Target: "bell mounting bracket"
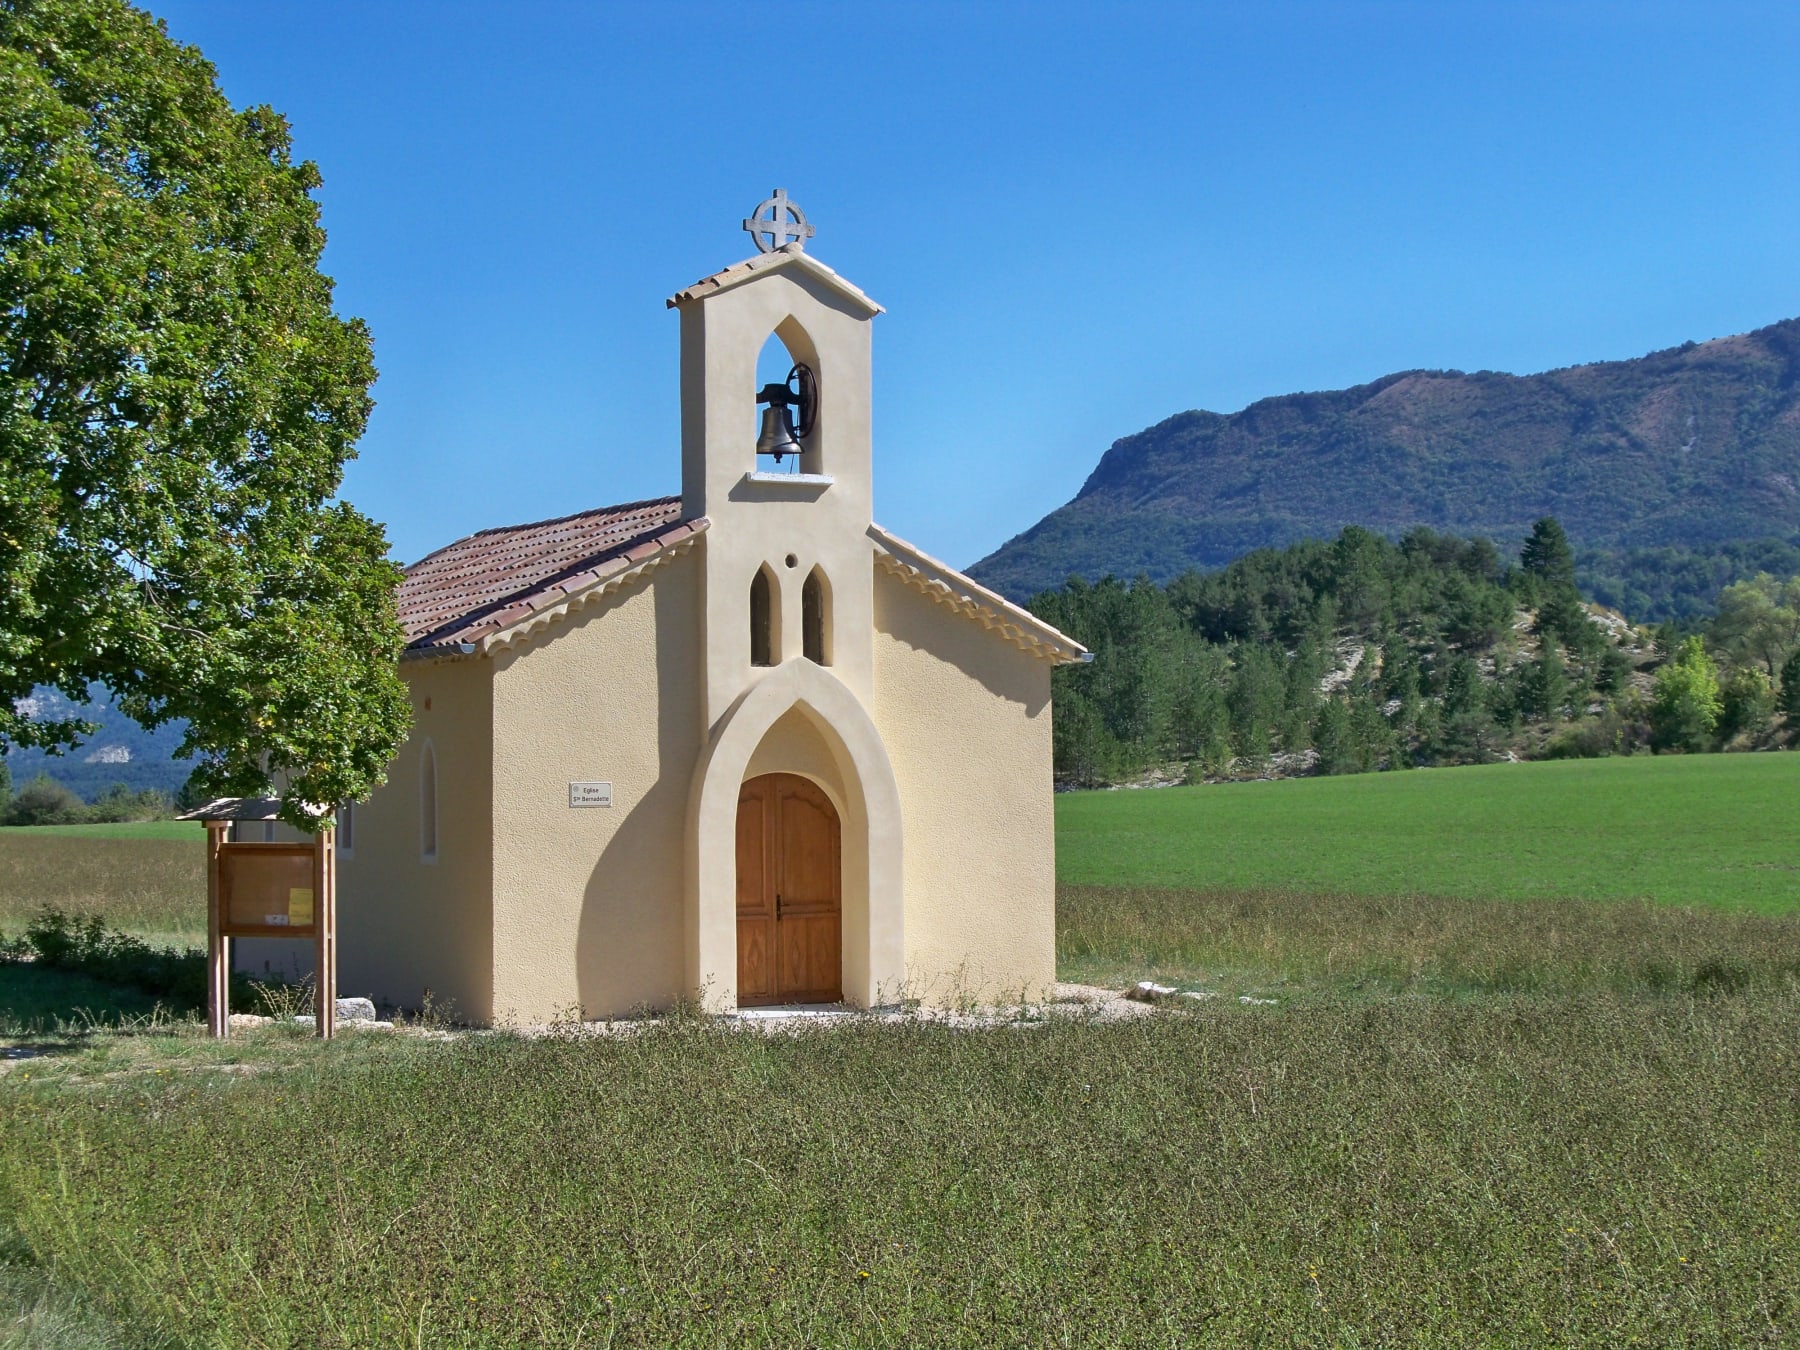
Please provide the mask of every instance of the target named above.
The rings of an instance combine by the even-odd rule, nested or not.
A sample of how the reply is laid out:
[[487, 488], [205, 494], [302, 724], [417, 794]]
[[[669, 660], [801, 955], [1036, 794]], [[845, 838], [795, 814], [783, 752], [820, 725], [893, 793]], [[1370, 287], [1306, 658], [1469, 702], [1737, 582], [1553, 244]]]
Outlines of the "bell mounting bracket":
[[797, 439], [805, 437], [811, 433], [816, 422], [817, 410], [816, 378], [811, 368], [803, 363], [796, 363], [789, 372], [784, 382], [765, 384], [755, 402], [781, 408], [787, 416], [791, 430]]

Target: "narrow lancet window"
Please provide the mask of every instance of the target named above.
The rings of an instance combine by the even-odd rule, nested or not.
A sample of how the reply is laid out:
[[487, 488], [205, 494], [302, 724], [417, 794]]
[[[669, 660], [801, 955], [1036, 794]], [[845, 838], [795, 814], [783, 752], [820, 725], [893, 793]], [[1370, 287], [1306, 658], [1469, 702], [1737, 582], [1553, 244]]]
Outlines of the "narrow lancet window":
[[823, 575], [817, 567], [808, 575], [802, 590], [803, 651], [806, 658], [823, 667], [831, 664], [830, 651], [829, 591]]
[[759, 569], [752, 580], [750, 592], [750, 648], [752, 665], [765, 667], [775, 665], [774, 604], [773, 588], [767, 569]]
[[422, 862], [435, 862], [438, 850], [437, 774], [434, 748], [428, 740], [423, 748], [420, 764], [420, 849]]

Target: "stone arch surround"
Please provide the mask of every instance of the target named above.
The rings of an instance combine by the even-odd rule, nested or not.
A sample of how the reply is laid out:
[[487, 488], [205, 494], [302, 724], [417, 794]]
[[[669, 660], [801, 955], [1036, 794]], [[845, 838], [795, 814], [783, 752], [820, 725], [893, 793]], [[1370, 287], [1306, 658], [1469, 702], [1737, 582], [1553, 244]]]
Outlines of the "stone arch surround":
[[[686, 971], [688, 988], [713, 1012], [737, 1008], [736, 973], [735, 833], [738, 793], [752, 759], [776, 724], [793, 710], [805, 717], [831, 752], [841, 785], [844, 875], [843, 916], [843, 992], [846, 1000], [866, 1007], [899, 998], [904, 972], [902, 823], [898, 787], [886, 750], [866, 708], [832, 672], [801, 659], [784, 663], [754, 685], [726, 713], [698, 759], [691, 792], [687, 826]], [[766, 754], [759, 770], [771, 768]]]

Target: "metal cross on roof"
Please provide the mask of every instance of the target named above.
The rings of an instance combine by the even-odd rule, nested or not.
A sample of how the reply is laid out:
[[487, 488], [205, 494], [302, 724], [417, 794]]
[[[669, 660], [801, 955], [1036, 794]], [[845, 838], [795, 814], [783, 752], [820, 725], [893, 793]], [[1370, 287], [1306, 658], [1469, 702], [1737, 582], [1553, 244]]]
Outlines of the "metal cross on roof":
[[744, 219], [741, 227], [751, 234], [759, 252], [767, 253], [790, 245], [797, 251], [804, 249], [806, 240], [815, 234], [815, 228], [807, 222], [804, 212], [787, 197], [784, 189], [776, 188], [772, 196], [758, 205], [751, 217]]

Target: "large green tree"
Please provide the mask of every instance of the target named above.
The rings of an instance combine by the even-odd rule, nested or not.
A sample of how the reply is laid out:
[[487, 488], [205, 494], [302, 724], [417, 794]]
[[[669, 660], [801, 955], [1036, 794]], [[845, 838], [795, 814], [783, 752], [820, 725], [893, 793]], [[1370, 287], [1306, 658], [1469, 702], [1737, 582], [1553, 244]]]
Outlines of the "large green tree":
[[1752, 579], [1727, 586], [1720, 595], [1718, 612], [1710, 627], [1710, 636], [1716, 645], [1739, 664], [1758, 663], [1772, 680], [1792, 652], [1800, 648], [1800, 577], [1783, 581], [1763, 572]]
[[184, 718], [202, 782], [218, 791], [254, 791], [284, 783], [294, 820], [302, 807], [367, 795], [405, 732], [408, 709], [395, 666], [401, 643], [382, 528], [336, 498], [343, 467], [367, 421], [374, 368], [365, 326], [334, 314], [312, 163], [292, 161], [287, 123], [268, 107], [233, 110], [199, 51], [172, 42], [159, 22], [117, 0], [0, 0], [0, 744], [69, 745], [82, 733], [78, 721], [38, 721], [15, 704], [39, 684], [80, 700], [97, 679], [144, 725]]

